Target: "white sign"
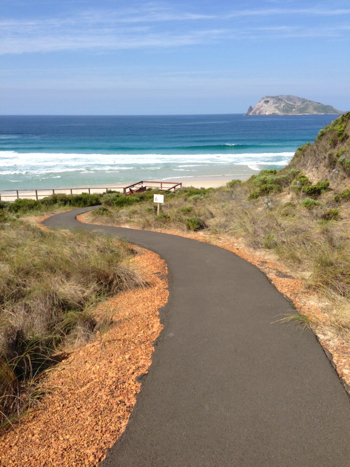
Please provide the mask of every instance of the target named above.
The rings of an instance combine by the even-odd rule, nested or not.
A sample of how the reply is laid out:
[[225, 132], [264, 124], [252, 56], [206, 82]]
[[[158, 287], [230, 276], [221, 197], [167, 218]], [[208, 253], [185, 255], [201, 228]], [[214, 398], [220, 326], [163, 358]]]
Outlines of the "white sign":
[[154, 203], [163, 204], [164, 204], [164, 195], [156, 194], [154, 196]]

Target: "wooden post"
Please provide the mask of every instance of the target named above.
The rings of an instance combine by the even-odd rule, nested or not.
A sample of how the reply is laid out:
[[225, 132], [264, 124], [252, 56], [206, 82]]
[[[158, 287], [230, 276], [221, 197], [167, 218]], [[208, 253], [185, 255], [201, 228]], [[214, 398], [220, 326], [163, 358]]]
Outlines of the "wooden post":
[[161, 181], [161, 191], [163, 187], [163, 183]]
[[73, 190], [71, 188], [70, 190], [70, 194], [72, 195], [73, 194]]
[[35, 190], [36, 201], [37, 200], [38, 202], [38, 190]]
[[52, 190], [53, 194], [55, 194], [55, 190], [54, 189]]
[[17, 195], [17, 199], [19, 199], [19, 192], [20, 191], [16, 190]]
[[88, 192], [90, 195], [90, 188], [88, 188]]
[[157, 203], [157, 216], [161, 215], [160, 214], [160, 203]]

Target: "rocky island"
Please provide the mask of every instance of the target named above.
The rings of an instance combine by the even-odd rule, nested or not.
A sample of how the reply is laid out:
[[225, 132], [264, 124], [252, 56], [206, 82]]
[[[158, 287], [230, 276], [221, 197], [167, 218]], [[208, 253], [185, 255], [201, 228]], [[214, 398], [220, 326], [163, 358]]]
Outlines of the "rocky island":
[[341, 111], [337, 110], [330, 105], [326, 105], [299, 97], [290, 95], [281, 95], [277, 96], [265, 96], [256, 104], [254, 108], [249, 107], [246, 115], [304, 115], [331, 114], [335, 115], [344, 113]]

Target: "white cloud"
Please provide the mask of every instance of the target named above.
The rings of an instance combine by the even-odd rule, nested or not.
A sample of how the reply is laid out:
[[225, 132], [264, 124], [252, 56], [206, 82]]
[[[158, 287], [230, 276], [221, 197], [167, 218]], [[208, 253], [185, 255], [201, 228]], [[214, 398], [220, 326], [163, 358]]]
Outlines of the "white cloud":
[[[331, 10], [316, 8], [294, 9], [282, 8], [232, 11], [225, 15], [207, 15], [177, 12], [152, 4], [146, 4], [142, 9], [106, 10], [88, 10], [72, 16], [35, 20], [0, 20], [0, 54], [15, 54], [39, 52], [72, 51], [107, 51], [124, 49], [181, 47], [199, 44], [215, 43], [224, 40], [270, 38], [327, 37], [341, 37], [349, 30], [349, 26], [338, 24], [336, 28], [309, 26], [284, 26], [282, 22], [285, 15], [290, 25], [290, 15], [310, 15], [322, 17], [339, 15], [343, 18], [350, 13], [350, 9], [341, 9]], [[263, 26], [255, 27], [248, 24], [241, 25], [237, 22], [230, 21], [230, 19], [252, 17], [268, 17], [277, 15], [284, 16], [279, 20], [280, 27]], [[212, 27], [218, 24], [225, 27]], [[180, 21], [181, 27], [176, 26]]]

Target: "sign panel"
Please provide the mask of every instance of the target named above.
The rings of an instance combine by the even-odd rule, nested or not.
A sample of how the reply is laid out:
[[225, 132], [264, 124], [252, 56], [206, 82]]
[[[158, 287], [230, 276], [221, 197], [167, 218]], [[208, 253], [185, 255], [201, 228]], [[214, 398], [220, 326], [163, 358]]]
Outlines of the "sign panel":
[[154, 203], [163, 204], [164, 204], [164, 195], [156, 194], [154, 196]]

